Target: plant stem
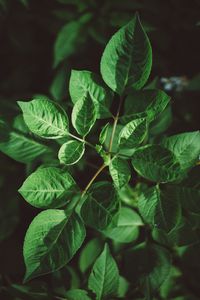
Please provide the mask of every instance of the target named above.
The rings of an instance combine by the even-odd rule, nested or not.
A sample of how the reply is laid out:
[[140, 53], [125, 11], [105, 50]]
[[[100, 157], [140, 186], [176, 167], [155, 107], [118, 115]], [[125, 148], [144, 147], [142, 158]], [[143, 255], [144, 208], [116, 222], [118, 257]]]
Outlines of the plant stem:
[[96, 150], [95, 146], [90, 143], [89, 142], [74, 135], [70, 133], [68, 133], [69, 136], [83, 143], [84, 143], [92, 148]]
[[84, 196], [94, 181], [97, 177], [104, 169], [105, 167], [106, 169], [106, 165], [104, 163], [97, 171], [87, 185], [82, 193], [82, 198]]
[[112, 152], [113, 141], [114, 139], [116, 129], [119, 117], [120, 112], [122, 105], [123, 101], [123, 97], [121, 95], [120, 100], [117, 112], [115, 118], [114, 116], [114, 121], [112, 131], [110, 140], [109, 145], [108, 152]]

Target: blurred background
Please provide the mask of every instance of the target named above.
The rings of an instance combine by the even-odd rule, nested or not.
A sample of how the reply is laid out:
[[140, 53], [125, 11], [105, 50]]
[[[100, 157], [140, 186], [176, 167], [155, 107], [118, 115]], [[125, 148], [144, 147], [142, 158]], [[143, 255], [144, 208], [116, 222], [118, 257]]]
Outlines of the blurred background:
[[[199, 125], [200, 77], [200, 0], [98, 0], [0, 0], [0, 117], [11, 124], [20, 113], [15, 101], [30, 99], [36, 95], [42, 95], [59, 102], [70, 110], [71, 104], [68, 89], [68, 83], [71, 69], [85, 69], [99, 73], [99, 63], [102, 52], [111, 35], [120, 27], [125, 24], [133, 17], [135, 12], [139, 12], [142, 23], [149, 36], [153, 50], [153, 68], [149, 82], [152, 87], [162, 88], [172, 96], [172, 108], [164, 120], [155, 127], [159, 134], [163, 132], [162, 128], [167, 129], [169, 134], [187, 131], [197, 130]], [[32, 158], [23, 157], [18, 151], [10, 153], [9, 147], [17, 143], [13, 135], [7, 144], [2, 141], [6, 128], [0, 127], [0, 199], [0, 282], [20, 282], [24, 272], [24, 267], [22, 255], [22, 246], [24, 235], [28, 225], [38, 210], [31, 207], [19, 196], [17, 190], [27, 175], [33, 168]], [[90, 170], [88, 174], [90, 178]]]

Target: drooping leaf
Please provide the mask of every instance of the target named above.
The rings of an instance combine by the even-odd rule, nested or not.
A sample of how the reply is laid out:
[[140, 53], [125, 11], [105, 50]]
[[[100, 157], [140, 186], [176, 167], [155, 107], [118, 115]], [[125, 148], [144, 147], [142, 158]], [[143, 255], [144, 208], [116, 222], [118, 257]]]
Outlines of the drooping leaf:
[[116, 157], [113, 159], [112, 159], [109, 165], [109, 168], [110, 174], [116, 187], [119, 189], [123, 187], [124, 185], [128, 183], [131, 177], [131, 174], [129, 164], [124, 160], [120, 158]]
[[60, 169], [55, 167], [47, 167], [45, 168], [40, 168], [30, 175], [25, 181], [19, 190], [20, 193], [28, 203], [38, 208], [57, 208], [62, 206], [66, 204], [71, 198], [71, 197], [78, 188], [74, 180], [69, 173], [65, 170]]
[[38, 214], [31, 223], [26, 233], [23, 251], [26, 268], [25, 282], [36, 277], [53, 272], [61, 268], [68, 263], [75, 254], [82, 244], [85, 238], [85, 230], [84, 225], [79, 216], [75, 213], [68, 215], [62, 210], [49, 209]]
[[138, 15], [136, 14], [132, 21], [131, 21], [117, 32], [113, 36], [108, 43], [105, 49], [101, 59], [101, 73], [104, 80], [109, 87], [114, 91], [121, 95], [125, 90], [130, 89], [139, 89], [143, 87], [147, 80], [149, 76], [151, 68], [152, 62], [152, 52], [150, 43], [148, 38], [140, 22]]
[[118, 198], [116, 192], [114, 188], [110, 182], [98, 182], [91, 187], [81, 209], [81, 214], [86, 224], [90, 226], [99, 230], [102, 230], [107, 227], [112, 220], [118, 210], [119, 204]]
[[137, 238], [139, 234], [139, 226], [143, 225], [143, 223], [140, 217], [136, 212], [131, 209], [126, 207], [122, 207], [119, 212], [118, 221], [117, 220], [117, 225], [111, 223], [107, 228], [102, 231], [104, 235], [118, 242], [123, 243], [129, 243], [137, 239]]
[[101, 241], [97, 238], [90, 240], [85, 246], [82, 251], [80, 255], [79, 264], [80, 269], [82, 273], [85, 273], [92, 265], [96, 259], [99, 255], [102, 250], [102, 248]]
[[68, 133], [68, 118], [65, 112], [58, 104], [44, 98], [40, 98], [27, 102], [18, 101], [18, 104], [22, 110], [25, 123], [32, 132], [37, 135], [44, 138], [55, 139], [66, 137]]
[[172, 151], [181, 165], [183, 169], [187, 169], [193, 166], [198, 159], [200, 155], [200, 132], [198, 131], [193, 131], [195, 132], [190, 132], [178, 134], [167, 138], [163, 140], [162, 144], [168, 149]]
[[71, 165], [76, 163], [80, 160], [83, 155], [85, 150], [85, 146], [84, 143], [74, 140], [70, 140], [62, 145], [59, 151], [58, 156], [60, 163], [67, 165]]
[[150, 90], [132, 91], [130, 92], [127, 97], [125, 101], [124, 112], [124, 116], [120, 119], [125, 123], [129, 122], [132, 120], [138, 118], [147, 118], [149, 122], [155, 120], [158, 115], [166, 108], [170, 100], [170, 97], [163, 91], [156, 89], [148, 89]]
[[147, 123], [145, 118], [140, 118], [131, 121], [123, 127], [119, 135], [119, 142], [120, 148], [133, 148], [139, 145], [144, 139], [147, 133]]
[[96, 108], [94, 103], [89, 93], [86, 93], [84, 97], [75, 103], [72, 113], [72, 123], [77, 132], [82, 136], [86, 136], [89, 132], [93, 126], [95, 122], [97, 117]]
[[146, 145], [146, 146], [138, 148], [134, 153], [132, 157], [132, 164], [135, 170], [143, 177], [153, 181], [162, 183], [167, 182], [171, 182], [180, 179], [183, 172], [179, 163], [176, 158], [171, 151], [159, 145]]
[[[137, 285], [140, 284], [141, 289], [147, 298], [145, 299], [152, 299], [153, 293], [160, 287], [167, 277], [170, 271], [171, 267], [171, 257], [169, 252], [164, 248], [160, 246], [152, 244], [147, 244], [143, 243], [134, 247], [125, 253], [124, 257], [125, 259], [125, 266], [124, 264], [126, 278]], [[134, 262], [134, 269], [130, 263], [129, 262]]]
[[138, 203], [139, 210], [141, 215], [146, 222], [154, 227], [161, 229], [167, 232], [171, 231], [180, 221], [181, 216], [181, 212], [180, 199], [176, 197], [175, 188], [171, 187], [159, 187], [155, 186], [146, 190], [140, 197]]
[[91, 299], [88, 295], [87, 291], [79, 289], [71, 289], [73, 290], [69, 290], [66, 294], [67, 299], [70, 300], [91, 300]]
[[[1, 151], [13, 159], [22, 163], [28, 163], [32, 162], [37, 159], [47, 155], [51, 154], [51, 149], [46, 145], [37, 140], [29, 134], [29, 131], [20, 115], [14, 121], [13, 127], [10, 127], [5, 124], [0, 127], [0, 151]], [[16, 120], [20, 121], [16, 125]]]
[[69, 88], [72, 101], [74, 104], [78, 101], [82, 99], [89, 93], [90, 96], [94, 102], [97, 112], [97, 118], [105, 118], [110, 116], [109, 107], [113, 96], [112, 93], [102, 80], [98, 75], [89, 71], [84, 71], [72, 70], [70, 81], [70, 85]]
[[103, 251], [100, 256], [99, 256], [95, 262], [91, 273], [89, 277], [88, 284], [89, 289], [91, 289], [96, 295], [96, 299], [99, 300], [103, 299], [109, 296], [116, 295], [118, 291], [119, 281], [119, 273], [117, 265], [110, 252], [108, 245], [106, 244]]

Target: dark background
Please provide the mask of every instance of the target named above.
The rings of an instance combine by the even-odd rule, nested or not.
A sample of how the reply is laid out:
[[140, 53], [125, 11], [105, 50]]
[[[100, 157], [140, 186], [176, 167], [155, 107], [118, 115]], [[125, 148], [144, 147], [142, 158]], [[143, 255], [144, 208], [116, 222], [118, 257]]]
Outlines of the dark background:
[[[134, 13], [138, 11], [144, 26], [148, 33], [153, 49], [153, 67], [150, 80], [153, 80], [157, 75], [159, 84], [162, 78], [168, 78], [176, 76], [187, 83], [186, 87], [177, 91], [176, 85], [171, 87], [168, 92], [172, 95], [174, 122], [169, 129], [170, 133], [197, 130], [199, 123], [200, 79], [200, 32], [200, 0], [142, 0], [138, 1], [130, 0], [73, 1], [65, 0], [36, 0], [24, 1], [16, 0], [12, 1], [0, 0], [0, 115], [11, 121], [13, 117], [19, 113], [16, 103], [17, 100], [28, 99], [37, 94], [46, 95], [56, 101], [60, 101], [70, 107], [70, 101], [68, 93], [68, 82], [71, 69], [87, 69], [99, 73], [99, 61], [107, 40], [120, 26], [126, 23], [133, 17]], [[24, 234], [28, 225], [38, 210], [32, 208], [18, 195], [17, 190], [25, 178], [28, 167], [24, 164], [16, 162], [0, 152], [0, 206], [1, 210], [0, 219], [0, 273], [3, 280], [20, 282], [24, 272], [24, 268], [22, 256], [22, 246]], [[54, 43], [62, 26], [73, 21], [78, 22], [86, 13], [90, 19], [85, 23], [76, 38], [75, 45], [69, 52], [68, 56], [54, 69]], [[83, 186], [88, 180], [87, 175], [82, 176], [80, 171]], [[66, 42], [71, 38], [66, 35]], [[90, 178], [90, 169], [87, 174]], [[60, 73], [62, 79], [58, 79]]]

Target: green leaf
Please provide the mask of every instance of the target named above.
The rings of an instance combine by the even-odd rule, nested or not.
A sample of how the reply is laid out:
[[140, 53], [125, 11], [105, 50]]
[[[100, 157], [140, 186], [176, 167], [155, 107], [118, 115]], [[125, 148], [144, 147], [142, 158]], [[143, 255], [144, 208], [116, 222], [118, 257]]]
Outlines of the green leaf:
[[167, 232], [171, 231], [180, 221], [181, 217], [181, 211], [180, 200], [176, 197], [175, 188], [170, 186], [166, 187], [159, 187], [155, 186], [148, 189], [142, 193], [139, 199], [138, 203], [138, 207], [141, 215], [145, 221], [154, 227], [161, 229]]
[[187, 169], [195, 165], [195, 163], [198, 159], [200, 154], [200, 134], [199, 130], [194, 132], [190, 132], [178, 134], [164, 139], [162, 143], [165, 147], [173, 152], [180, 164], [183, 169]]
[[125, 298], [126, 294], [129, 288], [129, 282], [124, 277], [120, 276], [119, 279], [119, 283], [118, 292], [117, 296], [120, 298], [126, 299]]
[[77, 132], [82, 136], [86, 136], [89, 132], [93, 126], [95, 122], [97, 117], [96, 108], [94, 103], [88, 92], [84, 97], [75, 103], [72, 113], [72, 123]]
[[130, 149], [135, 147], [139, 145], [144, 139], [147, 133], [147, 124], [146, 119], [142, 118], [140, 118], [131, 121], [123, 127], [123, 128], [120, 133], [119, 138], [119, 144], [120, 148], [128, 148]]
[[144, 225], [140, 217], [136, 212], [131, 209], [126, 207], [122, 207], [119, 212], [118, 221], [117, 220], [117, 225], [111, 223], [111, 225], [106, 228], [106, 229], [102, 231], [104, 235], [118, 242], [123, 243], [129, 243], [137, 239], [137, 238], [139, 234], [139, 230], [138, 226]]
[[38, 214], [31, 223], [26, 233], [23, 251], [26, 268], [25, 282], [36, 277], [53, 272], [61, 268], [67, 264], [75, 254], [82, 244], [85, 238], [85, 230], [84, 225], [79, 216], [75, 213], [67, 215], [64, 210], [57, 210], [49, 209]]
[[[152, 244], [147, 244], [143, 243], [134, 247], [128, 251], [124, 254], [125, 262], [124, 266], [126, 278], [133, 283], [137, 285], [139, 284], [141, 289], [147, 298], [144, 299], [153, 299], [152, 295], [162, 284], [168, 276], [171, 268], [171, 260], [170, 253], [163, 247]], [[134, 269], [131, 263], [129, 262], [134, 262]]]
[[54, 48], [54, 67], [57, 67], [62, 61], [66, 59], [74, 53], [79, 44], [79, 36], [81, 31], [81, 27], [82, 27], [81, 23], [76, 21], [71, 21], [62, 27], [58, 33], [55, 43]]
[[138, 118], [147, 118], [148, 121], [151, 122], [156, 119], [156, 118], [167, 106], [170, 100], [170, 97], [163, 91], [156, 89], [148, 89], [150, 90], [132, 91], [130, 92], [127, 97], [125, 101], [124, 110], [124, 116], [120, 119], [125, 123], [129, 122], [132, 120]]
[[104, 249], [101, 254], [97, 259], [94, 265], [88, 281], [88, 287], [97, 295], [96, 299], [99, 300], [103, 299], [109, 296], [116, 295], [118, 291], [119, 281], [119, 273], [117, 265], [110, 252], [109, 248], [107, 244], [106, 243]]
[[78, 141], [72, 140], [70, 140], [62, 145], [59, 151], [58, 156], [60, 163], [67, 165], [71, 165], [76, 163], [80, 160], [83, 155], [85, 150], [85, 146], [84, 143]]
[[106, 83], [112, 90], [121, 95], [125, 90], [130, 89], [139, 89], [143, 87], [147, 80], [149, 76], [151, 70], [152, 60], [152, 52], [150, 43], [148, 38], [140, 22], [138, 15], [136, 14], [132, 21], [115, 33], [108, 43], [105, 49], [101, 59], [101, 73], [103, 78]]
[[97, 113], [97, 118], [105, 118], [110, 116], [109, 108], [113, 95], [112, 93], [102, 80], [98, 75], [89, 71], [84, 71], [72, 70], [71, 75], [69, 88], [70, 94], [72, 101], [74, 104], [78, 101], [82, 99], [89, 93], [90, 96], [92, 100], [93, 100], [96, 107]]
[[107, 123], [102, 129], [99, 136], [99, 141], [102, 146], [104, 143], [105, 143], [108, 132], [109, 127], [109, 123]]
[[129, 164], [124, 160], [120, 158], [116, 157], [113, 159], [112, 159], [109, 165], [109, 168], [110, 174], [116, 187], [116, 188], [120, 189], [121, 188], [126, 184], [128, 183], [131, 177], [131, 174]]
[[19, 105], [23, 112], [24, 121], [30, 130], [35, 134], [41, 137], [51, 139], [56, 139], [66, 137], [68, 133], [68, 118], [65, 112], [58, 104], [44, 98], [37, 99], [27, 102], [18, 101], [18, 105]]
[[172, 111], [171, 104], [168, 104], [167, 106], [150, 125], [149, 128], [149, 135], [155, 136], [160, 134], [164, 132], [168, 129], [172, 122]]
[[[16, 117], [13, 127], [10, 127], [2, 123], [0, 127], [0, 151], [17, 161], [23, 163], [29, 163], [41, 158], [45, 155], [51, 154], [51, 149], [29, 134], [29, 131], [20, 115]], [[19, 124], [16, 124], [16, 120], [17, 122]]]
[[79, 289], [72, 289], [74, 290], [69, 290], [66, 294], [67, 300], [91, 300], [91, 299], [88, 295], [87, 291]]
[[97, 238], [90, 240], [85, 246], [82, 251], [80, 255], [79, 264], [80, 269], [82, 273], [85, 273], [92, 265], [96, 259], [99, 255], [101, 251], [102, 246], [100, 240]]
[[33, 206], [39, 208], [56, 208], [60, 207], [64, 205], [69, 201], [71, 197], [77, 190], [77, 186], [74, 180], [69, 173], [65, 170], [60, 169], [55, 167], [47, 167], [45, 168], [39, 168], [27, 178], [19, 190], [20, 194], [24, 197], [27, 202]]
[[108, 226], [112, 220], [118, 210], [119, 204], [117, 194], [114, 188], [110, 182], [106, 182], [102, 181], [104, 182], [99, 182], [93, 185], [90, 189], [81, 209], [81, 213], [82, 217], [86, 224], [98, 230], [102, 230]]
[[67, 90], [66, 79], [67, 81], [69, 76], [69, 72], [70, 71], [66, 70], [66, 65], [65, 67], [59, 68], [54, 77], [50, 87], [49, 91], [51, 95], [54, 100], [59, 102], [65, 98], [67, 94]]
[[179, 163], [176, 158], [170, 150], [164, 148], [159, 145], [148, 145], [138, 148], [134, 153], [132, 158], [132, 164], [135, 170], [143, 177], [148, 179], [152, 181], [163, 183], [167, 182], [171, 182], [180, 179], [183, 172]]

